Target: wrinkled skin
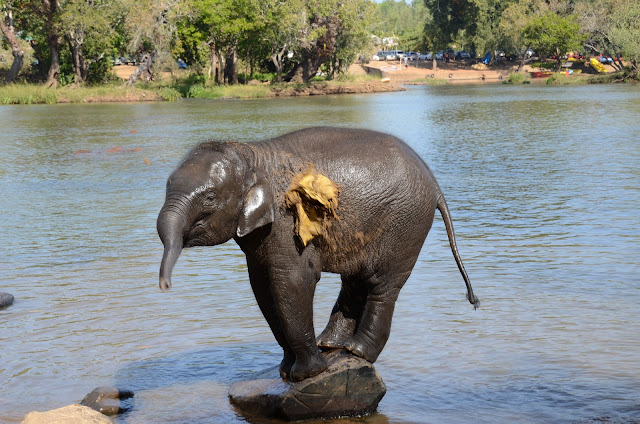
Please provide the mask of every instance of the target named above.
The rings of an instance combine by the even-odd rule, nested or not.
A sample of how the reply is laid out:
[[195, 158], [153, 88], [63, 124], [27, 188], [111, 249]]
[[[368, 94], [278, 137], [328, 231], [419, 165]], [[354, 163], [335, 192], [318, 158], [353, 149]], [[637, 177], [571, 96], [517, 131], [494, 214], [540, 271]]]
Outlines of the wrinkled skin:
[[[372, 363], [376, 360], [389, 336], [394, 306], [400, 290], [409, 277], [434, 218], [435, 209], [439, 209], [444, 219], [454, 257], [467, 286], [468, 298], [472, 304], [478, 305], [457, 250], [448, 208], [438, 185], [429, 169], [413, 150], [395, 137], [373, 131], [330, 128], [309, 128], [264, 141], [252, 143], [208, 142], [193, 149], [168, 179], [165, 203], [157, 220], [158, 233], [164, 245], [159, 284], [164, 291], [171, 287], [171, 272], [183, 248], [221, 244], [233, 238], [246, 255], [251, 285], [260, 308], [285, 355], [279, 368], [282, 377], [297, 381], [320, 373], [328, 367], [319, 349], [344, 348]], [[339, 189], [339, 201], [334, 218], [325, 227], [325, 232], [304, 246], [295, 233], [295, 211], [286, 206], [285, 195], [294, 176], [311, 167], [334, 182]], [[313, 295], [322, 271], [341, 274], [342, 288], [326, 328], [316, 339], [313, 326]]]

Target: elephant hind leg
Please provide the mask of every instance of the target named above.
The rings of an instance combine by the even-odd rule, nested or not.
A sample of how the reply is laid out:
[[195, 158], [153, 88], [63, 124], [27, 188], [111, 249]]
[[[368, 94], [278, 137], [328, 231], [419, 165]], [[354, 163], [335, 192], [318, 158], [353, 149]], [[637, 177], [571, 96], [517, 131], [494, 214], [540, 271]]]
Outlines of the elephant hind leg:
[[367, 296], [367, 288], [364, 282], [358, 279], [346, 277], [342, 276], [342, 287], [340, 293], [332, 311], [329, 321], [326, 327], [316, 340], [319, 347], [326, 350], [345, 347], [345, 343], [353, 337], [355, 333], [361, 318]]
[[362, 316], [355, 334], [345, 342], [345, 348], [355, 355], [363, 358], [372, 363], [376, 360], [383, 349], [390, 335], [391, 325], [395, 304], [401, 288], [409, 277], [410, 271], [391, 275], [381, 275], [373, 277], [368, 281], [368, 293]]

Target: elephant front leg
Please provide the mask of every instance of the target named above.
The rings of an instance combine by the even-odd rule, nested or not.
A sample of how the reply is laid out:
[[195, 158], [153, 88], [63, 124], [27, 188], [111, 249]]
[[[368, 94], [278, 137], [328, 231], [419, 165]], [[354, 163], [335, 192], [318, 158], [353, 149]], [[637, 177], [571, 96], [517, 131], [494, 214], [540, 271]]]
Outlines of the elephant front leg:
[[367, 295], [367, 287], [361, 280], [351, 278], [343, 277], [341, 290], [326, 327], [318, 337], [317, 343], [320, 348], [325, 349], [344, 348], [347, 341], [351, 339], [354, 335], [361, 319]]
[[251, 285], [253, 291], [259, 307], [269, 326], [276, 340], [283, 350], [284, 355], [279, 367], [281, 375], [288, 375], [295, 361], [295, 354], [289, 345], [284, 334], [282, 325], [277, 313], [275, 303], [271, 291], [271, 282], [265, 269], [248, 261], [248, 268]]
[[317, 347], [313, 325], [313, 298], [316, 284], [320, 276], [319, 262], [305, 254], [298, 257], [300, 261], [296, 261], [297, 266], [293, 268], [291, 263], [283, 267], [273, 267], [270, 273], [272, 293], [284, 336], [295, 356], [295, 360], [289, 370], [281, 370], [281, 375], [293, 381], [299, 381], [318, 374], [327, 369], [327, 363]]

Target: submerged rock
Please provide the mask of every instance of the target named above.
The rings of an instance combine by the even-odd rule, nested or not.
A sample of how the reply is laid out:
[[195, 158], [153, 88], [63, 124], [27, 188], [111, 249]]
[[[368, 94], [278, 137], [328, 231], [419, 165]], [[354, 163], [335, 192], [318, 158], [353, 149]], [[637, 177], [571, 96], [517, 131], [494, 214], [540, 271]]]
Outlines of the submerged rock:
[[49, 411], [43, 412], [32, 412], [26, 415], [21, 424], [113, 424], [113, 421], [104, 415], [88, 407], [75, 404]]
[[0, 309], [6, 307], [10, 305], [14, 302], [14, 296], [8, 293], [4, 293], [0, 292]]
[[371, 363], [342, 350], [334, 350], [325, 354], [329, 368], [319, 375], [295, 383], [282, 380], [278, 374], [277, 367], [252, 376], [252, 380], [238, 382], [232, 385], [229, 392], [230, 401], [240, 409], [249, 413], [266, 417], [276, 417], [292, 421], [311, 418], [326, 418], [361, 415], [373, 412], [386, 392], [386, 387]]
[[84, 397], [81, 403], [81, 405], [89, 407], [96, 411], [106, 415], [116, 415], [126, 410], [121, 405], [120, 399], [129, 399], [135, 395], [132, 391], [119, 389], [115, 387], [98, 387]]

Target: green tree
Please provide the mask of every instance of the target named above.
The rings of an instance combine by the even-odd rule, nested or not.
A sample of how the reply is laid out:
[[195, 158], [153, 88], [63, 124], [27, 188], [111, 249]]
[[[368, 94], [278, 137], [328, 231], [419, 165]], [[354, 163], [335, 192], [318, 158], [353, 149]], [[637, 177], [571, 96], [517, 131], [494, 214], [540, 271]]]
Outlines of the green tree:
[[51, 87], [55, 87], [59, 84], [60, 70], [60, 51], [63, 40], [59, 19], [59, 14], [60, 2], [57, 0], [16, 0], [14, 6], [14, 12], [20, 11], [19, 16], [15, 19], [19, 21], [19, 28], [29, 34], [34, 41], [32, 43], [40, 67], [48, 66], [46, 77], [45, 85]]
[[182, 15], [186, 12], [186, 3], [176, 0], [122, 0], [126, 11], [123, 28], [127, 37], [129, 51], [140, 57], [140, 63], [138, 67], [128, 80], [128, 84], [134, 84], [139, 78], [144, 76], [148, 79], [153, 79], [153, 67], [156, 62], [161, 61], [167, 64], [172, 62], [172, 48], [176, 39], [177, 23]]
[[423, 34], [424, 26], [428, 16], [428, 12], [423, 1], [414, 1], [409, 5], [405, 1], [385, 0], [376, 6], [376, 16], [371, 18], [371, 31], [375, 34], [381, 37], [395, 38], [399, 44], [406, 50], [421, 50], [425, 48]]
[[[425, 24], [425, 37], [433, 51], [444, 50], [458, 35], [461, 31], [465, 30], [469, 36], [474, 36], [476, 27], [476, 19], [478, 12], [476, 3], [472, 0], [424, 0], [424, 3], [433, 18]], [[434, 54], [433, 65], [434, 70], [437, 66]]]
[[640, 61], [640, 6], [637, 2], [620, 2], [618, 8], [613, 12], [612, 23], [610, 33], [616, 44], [620, 45], [625, 58], [631, 65], [635, 73], [637, 79], [639, 72], [638, 64]]
[[237, 83], [237, 73], [238, 47], [242, 42], [256, 27], [259, 23], [260, 13], [258, 0], [196, 0], [191, 3], [189, 12], [186, 17], [188, 23], [184, 26], [192, 43], [205, 44], [209, 47], [210, 73], [214, 80], [220, 83], [227, 82], [231, 84]]
[[336, 40], [336, 48], [329, 63], [330, 74], [333, 78], [338, 74], [345, 74], [349, 66], [355, 62], [359, 54], [366, 52], [371, 44], [371, 37], [367, 27], [362, 23], [371, 22], [375, 12], [375, 7], [372, 3], [365, 1], [352, 1], [350, 2], [345, 2], [339, 13], [339, 18], [341, 22], [341, 29], [337, 35]]
[[68, 42], [73, 69], [74, 82], [79, 84], [89, 80], [96, 82], [103, 80], [110, 68], [109, 55], [113, 53], [114, 23], [123, 11], [117, 6], [121, 4], [106, 0], [68, 0], [59, 17], [61, 31]]
[[555, 55], [557, 62], [557, 67], [560, 68], [562, 55], [569, 51], [580, 49], [584, 41], [584, 37], [580, 32], [580, 27], [575, 16], [562, 17], [553, 12], [548, 12], [541, 16], [533, 18], [529, 24], [524, 29], [524, 36], [527, 43], [541, 55], [549, 57]]
[[511, 50], [511, 48], [507, 49], [505, 47], [512, 47], [505, 42], [506, 35], [501, 30], [501, 24], [504, 12], [515, 0], [474, 0], [476, 7], [475, 30], [469, 38], [470, 42], [479, 53], [483, 54], [488, 51], [493, 51], [495, 56], [495, 52], [500, 49]]
[[525, 30], [535, 17], [541, 16], [549, 10], [548, 5], [544, 0], [521, 0], [511, 4], [503, 11], [499, 26], [499, 30], [503, 37], [505, 45], [507, 45], [520, 56], [520, 67], [525, 65], [527, 57], [527, 52], [531, 47], [531, 41], [525, 37]]
[[264, 1], [263, 6], [265, 21], [260, 37], [266, 48], [269, 57], [276, 69], [277, 78], [277, 82], [282, 82], [284, 65], [284, 60], [288, 52], [298, 49], [299, 45], [299, 41], [298, 36], [303, 30], [305, 24], [304, 15], [299, 12], [305, 8], [304, 0], [298, 0], [282, 1], [278, 0]]

